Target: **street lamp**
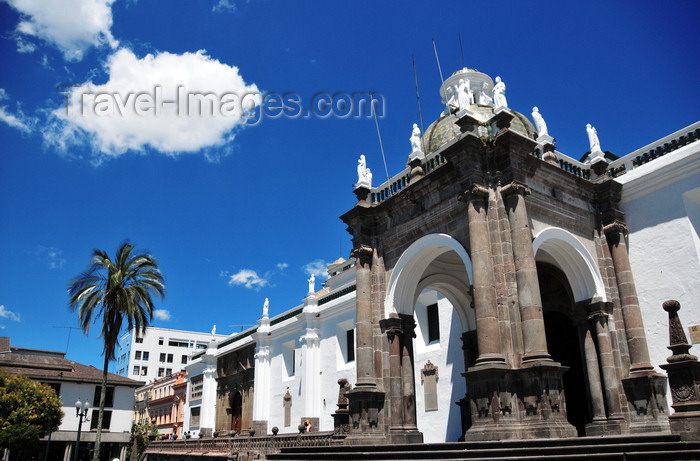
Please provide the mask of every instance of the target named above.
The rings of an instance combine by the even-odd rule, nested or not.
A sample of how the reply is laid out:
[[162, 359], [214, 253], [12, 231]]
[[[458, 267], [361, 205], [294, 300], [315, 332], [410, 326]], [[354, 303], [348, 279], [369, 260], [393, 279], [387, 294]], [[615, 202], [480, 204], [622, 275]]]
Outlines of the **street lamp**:
[[88, 421], [88, 412], [90, 408], [90, 404], [87, 400], [83, 403], [79, 400], [75, 403], [76, 413], [76, 417], [79, 417], [79, 421], [77, 437], [75, 448], [75, 451], [73, 459], [74, 461], [78, 461], [79, 448], [81, 429], [82, 424], [83, 420]]

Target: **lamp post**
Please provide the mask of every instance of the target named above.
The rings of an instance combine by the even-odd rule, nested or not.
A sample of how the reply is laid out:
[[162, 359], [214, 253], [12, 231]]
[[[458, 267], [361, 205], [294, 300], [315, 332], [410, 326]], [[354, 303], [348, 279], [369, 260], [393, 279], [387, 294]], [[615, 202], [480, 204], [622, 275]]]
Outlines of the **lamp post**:
[[78, 431], [77, 436], [74, 455], [73, 460], [78, 461], [81, 428], [83, 420], [88, 421], [88, 412], [90, 408], [90, 404], [87, 400], [83, 403], [79, 400], [75, 403], [76, 413], [76, 417], [79, 417]]

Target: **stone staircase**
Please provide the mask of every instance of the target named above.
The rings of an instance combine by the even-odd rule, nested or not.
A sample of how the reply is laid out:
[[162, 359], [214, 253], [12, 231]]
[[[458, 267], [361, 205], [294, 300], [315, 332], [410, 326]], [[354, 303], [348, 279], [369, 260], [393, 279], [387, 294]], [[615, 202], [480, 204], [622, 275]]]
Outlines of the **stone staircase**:
[[681, 441], [679, 436], [667, 434], [644, 434], [642, 435], [599, 437], [585, 437], [574, 439], [542, 439], [518, 441], [466, 442], [429, 444], [391, 445], [367, 446], [369, 445], [318, 447], [303, 447], [285, 448], [279, 453], [267, 455], [267, 459], [274, 460], [438, 460], [446, 459], [455, 460], [594, 460], [599, 461], [626, 460], [652, 461], [661, 460], [700, 460], [700, 441]]

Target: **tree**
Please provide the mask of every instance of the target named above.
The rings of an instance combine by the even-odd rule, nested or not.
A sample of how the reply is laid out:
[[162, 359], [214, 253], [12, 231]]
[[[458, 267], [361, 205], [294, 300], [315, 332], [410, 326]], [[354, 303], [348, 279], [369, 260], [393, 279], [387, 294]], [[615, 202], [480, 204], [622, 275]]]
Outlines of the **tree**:
[[153, 314], [153, 294], [163, 299], [165, 291], [164, 279], [158, 267], [157, 261], [148, 252], [134, 252], [134, 246], [125, 241], [118, 249], [114, 260], [110, 259], [106, 252], [95, 249], [87, 270], [69, 282], [69, 309], [78, 311], [79, 322], [86, 335], [92, 321], [97, 322], [101, 317], [102, 329], [100, 336], [103, 340], [104, 348], [104, 364], [96, 436], [94, 461], [99, 461], [101, 436], [109, 361], [115, 359], [115, 352], [119, 335], [126, 318], [129, 330], [135, 328], [143, 334]]
[[25, 447], [36, 446], [41, 438], [60, 425], [63, 415], [61, 401], [51, 387], [31, 380], [23, 375], [9, 375], [0, 370], [0, 447], [21, 451]]

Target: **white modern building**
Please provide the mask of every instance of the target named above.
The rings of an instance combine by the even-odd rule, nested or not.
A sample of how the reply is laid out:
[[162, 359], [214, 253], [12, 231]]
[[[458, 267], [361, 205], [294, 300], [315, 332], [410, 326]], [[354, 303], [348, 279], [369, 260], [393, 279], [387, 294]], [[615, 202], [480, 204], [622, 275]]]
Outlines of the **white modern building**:
[[[76, 402], [88, 403], [87, 414], [82, 420], [80, 446], [81, 459], [86, 459], [95, 442], [98, 416], [98, 411], [103, 371], [91, 366], [87, 366], [65, 359], [65, 353], [16, 347], [10, 347], [10, 338], [0, 338], [0, 367], [9, 374], [22, 374], [33, 380], [51, 386], [60, 398], [64, 415], [60, 426], [48, 437], [43, 437], [40, 444], [31, 451], [24, 451], [25, 459], [39, 459], [48, 450], [50, 459], [73, 459], [80, 418], [76, 416]], [[109, 373], [107, 381], [107, 392], [101, 439], [101, 453], [110, 459], [126, 460], [126, 451], [130, 437], [134, 411], [134, 390], [144, 383]]]
[[208, 343], [214, 338], [221, 340], [227, 336], [210, 333], [204, 333], [161, 328], [149, 326], [143, 335], [137, 334], [135, 329], [124, 333], [119, 340], [119, 347], [116, 353], [117, 360], [111, 364], [112, 371], [118, 375], [147, 382], [162, 378], [181, 371], [187, 364], [191, 355], [206, 348]]

